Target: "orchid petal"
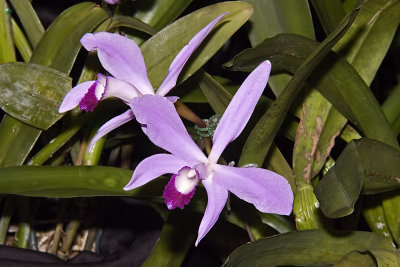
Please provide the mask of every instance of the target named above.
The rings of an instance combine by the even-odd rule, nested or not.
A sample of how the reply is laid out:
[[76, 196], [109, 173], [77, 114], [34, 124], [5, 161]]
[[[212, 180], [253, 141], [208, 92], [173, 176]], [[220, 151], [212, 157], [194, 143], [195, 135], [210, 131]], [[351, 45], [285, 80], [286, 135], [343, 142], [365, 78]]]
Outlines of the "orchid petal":
[[103, 99], [110, 97], [117, 97], [124, 101], [124, 102], [128, 103], [132, 98], [142, 96], [142, 94], [134, 87], [129, 83], [122, 80], [120, 80], [110, 76], [106, 76], [106, 84], [104, 94], [102, 98]]
[[231, 192], [240, 198], [252, 204], [259, 210], [266, 213], [273, 213], [283, 215], [288, 215], [291, 213], [293, 205], [293, 193], [287, 180], [278, 174], [268, 170], [260, 168], [243, 168], [233, 167], [216, 164], [213, 167], [214, 171], [213, 182]]
[[251, 116], [258, 101], [263, 92], [269, 78], [271, 67], [270, 61], [265, 61], [252, 71], [240, 87], [231, 101], [224, 113], [215, 131], [213, 138], [213, 145], [209, 156], [209, 160], [214, 163], [216, 163], [227, 145], [239, 136]]
[[146, 125], [145, 133], [154, 144], [166, 150], [180, 158], [188, 161], [191, 165], [207, 161], [207, 159], [198, 146], [194, 143], [177, 113], [173, 103], [172, 103], [164, 97], [153, 95], [145, 95], [139, 98], [135, 98], [130, 101], [130, 105], [139, 123]]
[[130, 109], [125, 112], [113, 118], [100, 127], [98, 131], [94, 136], [91, 141], [88, 148], [89, 153], [90, 153], [92, 148], [97, 141], [111, 131], [124, 124], [135, 118], [135, 117], [131, 109]]
[[206, 209], [198, 230], [198, 236], [195, 245], [196, 247], [201, 240], [209, 231], [213, 227], [216, 222], [226, 203], [228, 196], [228, 191], [224, 188], [213, 182], [213, 177], [208, 178], [202, 181], [202, 182], [207, 192], [208, 197], [208, 201]]
[[120, 2], [120, 0], [104, 0], [104, 2], [106, 2], [108, 4], [113, 5], [121, 3]]
[[94, 34], [90, 33], [85, 34], [81, 39], [82, 45], [89, 51], [97, 50], [98, 57], [103, 67], [113, 76], [118, 79], [126, 81], [134, 86], [143, 94], [154, 94], [154, 91], [148, 78], [146, 66], [140, 49], [134, 41], [126, 37], [116, 34], [104, 32], [99, 32]]
[[175, 86], [179, 75], [188, 59], [206, 37], [211, 31], [221, 18], [226, 15], [226, 12], [215, 19], [206, 26], [192, 38], [189, 42], [177, 55], [171, 64], [167, 75], [163, 82], [160, 86], [156, 93], [157, 95], [164, 96]]
[[126, 191], [134, 189], [141, 186], [162, 175], [169, 173], [173, 174], [177, 173], [183, 167], [187, 165], [187, 162], [173, 155], [169, 154], [156, 154], [141, 161], [136, 168], [130, 181], [124, 188]]
[[88, 92], [89, 88], [97, 81], [89, 81], [80, 84], [74, 87], [67, 93], [62, 102], [59, 108], [59, 113], [62, 113], [73, 109], [77, 106], [78, 106], [81, 100], [85, 95]]

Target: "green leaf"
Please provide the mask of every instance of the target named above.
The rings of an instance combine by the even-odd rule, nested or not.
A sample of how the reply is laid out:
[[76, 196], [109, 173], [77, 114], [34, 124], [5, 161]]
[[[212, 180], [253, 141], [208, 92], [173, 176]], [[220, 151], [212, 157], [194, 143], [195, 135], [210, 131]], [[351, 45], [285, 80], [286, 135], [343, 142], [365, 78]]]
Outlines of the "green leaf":
[[157, 31], [152, 27], [147, 24], [136, 18], [127, 16], [119, 15], [114, 15], [108, 20], [106, 25], [103, 25], [107, 28], [105, 30], [109, 31], [119, 27], [126, 27], [138, 30], [142, 32], [147, 33], [151, 35], [154, 35]]
[[32, 47], [36, 47], [45, 32], [44, 28], [39, 19], [29, 0], [10, 0], [11, 3], [17, 14], [30, 41]]
[[[249, 37], [252, 47], [259, 45], [264, 40], [281, 33], [289, 33], [298, 34], [309, 38], [314, 39], [314, 29], [309, 5], [307, 0], [299, 0], [295, 1], [289, 0], [245, 0], [254, 6], [254, 14], [250, 19], [251, 26], [247, 28]], [[280, 94], [291, 78], [288, 74], [278, 74], [271, 76], [268, 82], [276, 96]]]
[[12, 62], [16, 60], [15, 52], [14, 47], [13, 40], [11, 32], [11, 17], [9, 12], [10, 10], [8, 7], [6, 0], [1, 0], [0, 3], [0, 36], [2, 36], [2, 38], [0, 38], [0, 63]]
[[315, 189], [315, 193], [321, 205], [321, 209], [327, 217], [336, 218], [350, 214], [354, 209], [354, 205], [360, 193], [367, 194], [373, 194], [393, 190], [400, 187], [400, 167], [398, 163], [400, 156], [400, 151], [386, 144], [366, 138], [363, 138], [349, 143], [338, 158], [335, 164], [322, 179]]
[[81, 47], [80, 40], [85, 33], [90, 32], [98, 25], [107, 18], [107, 13], [100, 7], [93, 3], [88, 2], [84, 2], [73, 6], [66, 10], [57, 17], [50, 26], [37, 46], [32, 55], [30, 62], [54, 68], [65, 73], [69, 73], [74, 63], [76, 57]]
[[400, 266], [400, 251], [392, 249], [393, 250], [377, 249], [373, 249], [369, 251], [371, 252], [371, 253], [375, 258], [378, 264], [378, 266]]
[[400, 2], [389, 0], [367, 0], [361, 8], [359, 14], [347, 33], [338, 43], [333, 49], [345, 57], [352, 65], [363, 79], [367, 85], [370, 85], [392, 41], [398, 27], [400, 20]]
[[364, 196], [362, 200], [362, 214], [371, 230], [384, 236], [389, 239], [393, 242], [392, 234], [390, 232], [383, 208], [381, 204], [382, 196], [380, 195], [374, 195], [370, 196]]
[[214, 79], [208, 73], [202, 72], [199, 80], [198, 85], [201, 91], [216, 114], [223, 114], [230, 102], [233, 97], [231, 93], [229, 92]]
[[0, 65], [0, 107], [9, 114], [25, 123], [41, 129], [47, 129], [63, 116], [58, 112], [58, 108], [65, 94], [70, 90], [72, 80], [65, 74], [50, 68], [39, 65], [22, 63], [17, 62]]
[[123, 188], [129, 181], [132, 175], [132, 171], [119, 168], [100, 166], [62, 166], [58, 167], [50, 166], [18, 166], [14, 167], [8, 167], [0, 168], [0, 194], [14, 194], [28, 196], [55, 197], [116, 196], [156, 197], [161, 196], [162, 190], [167, 182], [164, 178], [160, 177], [147, 185], [131, 191], [124, 191]]
[[316, 12], [324, 30], [324, 32], [328, 34], [334, 30], [334, 29], [346, 15], [345, 11], [340, 0], [311, 0], [313, 6]]
[[[394, 147], [398, 146], [396, 138], [389, 126], [380, 106], [371, 92], [364, 82], [357, 73], [347, 61], [331, 52], [328, 57], [322, 61], [319, 66], [310, 77], [311, 85], [318, 90], [347, 118], [354, 122], [356, 126], [360, 128], [367, 137], [389, 143]], [[316, 49], [314, 41], [298, 36], [290, 36], [278, 36], [274, 39], [266, 40], [260, 47], [244, 52], [227, 64], [234, 69], [241, 70], [250, 70], [264, 59], [268, 58], [271, 60], [274, 71], [284, 71], [296, 72], [296, 65], [301, 62], [308, 50]]]
[[263, 162], [268, 151], [272, 143], [274, 138], [283, 122], [289, 108], [296, 96], [300, 91], [304, 82], [320, 62], [329, 52], [331, 48], [341, 37], [346, 31], [356, 17], [358, 10], [355, 10], [341, 22], [341, 24], [312, 52], [302, 64], [297, 71], [283, 92], [278, 97], [270, 108], [265, 112], [263, 116], [254, 128], [245, 145], [239, 162], [240, 165], [244, 165], [250, 163], [255, 163], [259, 165]]
[[334, 231], [312, 230], [305, 230], [278, 235], [243, 245], [231, 253], [224, 265], [225, 267], [232, 266], [267, 266], [290, 265], [299, 265], [303, 266], [308, 265], [329, 264], [333, 264], [339, 261], [345, 255], [354, 250], [363, 251], [370, 249], [394, 249], [393, 245], [386, 239], [382, 236], [375, 233], [367, 232]]
[[32, 48], [21, 29], [19, 27], [15, 20], [12, 20], [12, 26], [13, 34], [15, 45], [17, 48], [22, 57], [24, 62], [28, 62], [29, 61], [32, 54]]
[[356, 251], [352, 251], [344, 256], [340, 261], [335, 264], [335, 267], [342, 267], [355, 266], [372, 267], [376, 267], [375, 261], [373, 257], [369, 254], [367, 253], [363, 253]]
[[199, 214], [185, 209], [184, 211], [176, 210], [171, 212], [162, 228], [158, 239], [150, 255], [142, 266], [147, 266], [151, 267], [156, 266], [180, 266], [185, 258], [186, 254], [191, 247], [196, 237], [196, 232], [200, 218]]
[[211, 58], [221, 47], [248, 19], [251, 16], [252, 8], [250, 4], [239, 2], [225, 2], [200, 9], [176, 21], [165, 28], [152, 37], [141, 46], [141, 49], [145, 59], [149, 77], [153, 87], [157, 89], [167, 74], [170, 65], [172, 61], [178, 53], [190, 40], [193, 36], [214, 19], [223, 13], [228, 12], [214, 28], [213, 32], [204, 40], [202, 45], [198, 48], [186, 65], [181, 74], [179, 82], [182, 82], [193, 74]]
[[178, 17], [186, 8], [193, 0], [164, 0], [162, 1], [138, 1], [135, 5], [135, 11], [134, 16], [144, 22], [151, 26], [157, 30], [161, 29], [170, 23]]

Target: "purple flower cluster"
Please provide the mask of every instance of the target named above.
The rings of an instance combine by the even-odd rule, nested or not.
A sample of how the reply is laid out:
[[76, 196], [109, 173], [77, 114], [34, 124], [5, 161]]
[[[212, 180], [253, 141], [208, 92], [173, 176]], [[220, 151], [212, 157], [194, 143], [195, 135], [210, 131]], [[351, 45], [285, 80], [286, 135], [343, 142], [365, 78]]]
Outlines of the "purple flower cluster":
[[208, 198], [208, 203], [198, 231], [196, 246], [214, 225], [225, 205], [228, 198], [228, 191], [253, 205], [262, 212], [289, 215], [292, 211], [293, 193], [287, 180], [278, 174], [262, 168], [240, 168], [218, 164], [219, 159], [226, 146], [238, 137], [247, 123], [268, 81], [271, 68], [270, 61], [263, 61], [247, 78], [240, 87], [224, 113], [214, 133], [211, 153], [207, 157], [189, 135], [177, 112], [173, 103], [178, 97], [164, 97], [176, 84], [177, 78], [190, 56], [218, 22], [226, 14], [222, 14], [211, 22], [198, 33], [191, 40], [178, 54], [171, 64], [167, 75], [159, 89], [155, 92], [148, 78], [145, 63], [139, 47], [131, 40], [120, 35], [103, 32], [84, 35], [81, 40], [82, 45], [89, 51], [96, 51], [102, 65], [112, 76], [99, 75], [96, 81], [85, 82], [74, 87], [65, 97], [60, 107], [59, 112], [65, 112], [79, 105], [82, 110], [92, 111], [100, 100], [110, 97], [118, 97], [130, 107], [127, 111], [105, 123], [91, 141], [89, 149], [102, 137], [109, 132], [134, 118], [143, 125], [142, 129], [153, 143], [170, 153], [156, 154], [145, 159], [137, 166], [129, 183], [125, 186], [124, 190], [135, 189], [164, 174], [174, 174], [162, 193], [168, 209], [182, 208], [189, 203], [199, 182], [205, 187]]

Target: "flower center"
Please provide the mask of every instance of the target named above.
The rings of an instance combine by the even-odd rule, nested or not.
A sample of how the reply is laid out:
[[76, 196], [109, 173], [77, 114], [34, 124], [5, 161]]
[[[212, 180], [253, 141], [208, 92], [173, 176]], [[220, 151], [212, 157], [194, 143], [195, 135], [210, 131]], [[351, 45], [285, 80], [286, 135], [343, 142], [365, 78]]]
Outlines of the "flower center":
[[163, 193], [163, 197], [165, 198], [165, 202], [169, 210], [170, 209], [174, 209], [178, 207], [182, 209], [189, 203], [194, 194], [197, 185], [199, 181], [199, 175], [196, 169], [185, 166], [179, 170], [177, 174], [173, 175], [172, 177], [166, 186]]

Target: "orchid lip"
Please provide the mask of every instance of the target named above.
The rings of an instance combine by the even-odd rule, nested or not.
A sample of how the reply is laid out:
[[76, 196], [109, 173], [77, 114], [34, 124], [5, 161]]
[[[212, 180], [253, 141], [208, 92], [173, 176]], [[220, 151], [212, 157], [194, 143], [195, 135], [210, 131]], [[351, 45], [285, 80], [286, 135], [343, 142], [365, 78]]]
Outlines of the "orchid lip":
[[98, 102], [102, 99], [105, 92], [106, 84], [106, 78], [103, 74], [98, 74], [98, 79], [94, 82], [92, 86], [90, 86], [87, 92], [84, 96], [79, 103], [80, 109], [86, 111], [93, 111], [96, 106], [97, 106]]
[[168, 209], [174, 209], [178, 206], [181, 210], [189, 203], [195, 192], [196, 187], [199, 181], [199, 174], [196, 169], [185, 166], [179, 170], [177, 174], [173, 175], [172, 177], [166, 186], [163, 195], [166, 204]]

